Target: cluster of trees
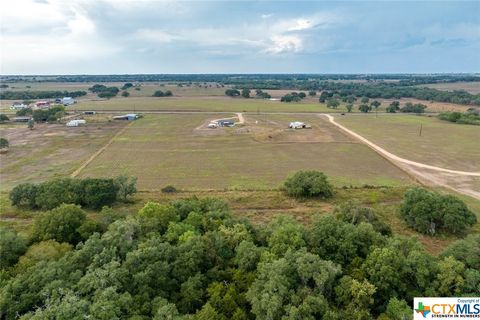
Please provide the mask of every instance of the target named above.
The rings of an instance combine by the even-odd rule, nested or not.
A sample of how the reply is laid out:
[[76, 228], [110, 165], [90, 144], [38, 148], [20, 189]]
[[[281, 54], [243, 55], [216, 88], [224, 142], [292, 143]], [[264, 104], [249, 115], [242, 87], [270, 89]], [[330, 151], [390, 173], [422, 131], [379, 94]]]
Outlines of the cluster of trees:
[[399, 109], [400, 111], [400, 102], [398, 101], [392, 101], [389, 106], [386, 107], [386, 112], [391, 113], [396, 113]]
[[126, 90], [134, 86], [133, 85], [133, 84], [129, 82], [125, 83], [121, 88], [121, 90]]
[[110, 87], [100, 84], [96, 84], [91, 87], [88, 90], [92, 92], [92, 93], [96, 93], [98, 97], [102, 98], [106, 98], [109, 99], [116, 96], [120, 90], [119, 88], [114, 86]]
[[156, 90], [152, 96], [155, 97], [168, 97], [173, 95], [172, 92], [173, 91], [167, 90], [165, 92], [161, 90]]
[[[247, 88], [243, 88], [240, 92], [238, 89], [228, 89], [225, 91], [225, 95], [232, 97], [236, 97], [241, 96], [244, 98], [250, 98], [251, 90]], [[268, 93], [261, 92], [263, 91], [261, 90], [257, 90], [256, 95], [257, 98], [263, 98], [264, 95], [268, 95], [269, 97]]]
[[471, 109], [471, 110], [464, 113], [458, 112], [443, 112], [438, 115], [439, 119], [447, 121], [456, 123], [461, 124], [480, 125], [480, 115], [478, 110], [476, 109]]
[[239, 94], [241, 94], [239, 90], [235, 89], [226, 89], [225, 94], [226, 95], [232, 97], [236, 97], [241, 95]]
[[256, 96], [256, 98], [265, 99], [270, 99], [271, 97], [271, 95], [267, 92], [262, 91], [261, 89], [257, 89], [256, 92], [255, 98]]
[[33, 110], [33, 112], [30, 108], [26, 108], [18, 111], [17, 114], [25, 110], [25, 115], [28, 115], [30, 110], [33, 120], [36, 122], [54, 122], [60, 120], [65, 114], [65, 107], [62, 105], [55, 105], [47, 109], [41, 109]]
[[409, 113], [424, 113], [427, 106], [423, 104], [419, 103], [414, 104], [410, 102], [407, 102], [401, 109], [400, 107], [400, 112]]
[[437, 192], [431, 191], [421, 188], [414, 188], [407, 190], [404, 196], [404, 200], [401, 206], [400, 211], [407, 224], [419, 232], [432, 235], [440, 233], [445, 233], [458, 234], [463, 232], [469, 227], [477, 222], [475, 214], [469, 210], [465, 203], [453, 195], [443, 195]]
[[128, 197], [136, 192], [136, 178], [122, 175], [112, 179], [89, 178], [83, 179], [62, 178], [48, 181], [38, 184], [26, 183], [15, 186], [11, 191], [9, 195], [12, 205], [20, 207], [27, 207], [31, 209], [52, 209], [63, 203], [80, 205], [84, 207], [93, 208], [100, 208], [106, 205], [110, 205], [118, 200], [122, 201], [126, 201]]
[[480, 235], [473, 235], [452, 245], [438, 257], [430, 256], [416, 239], [393, 236], [376, 222], [375, 212], [352, 204], [338, 208], [335, 215], [317, 216], [307, 228], [292, 218], [280, 216], [267, 225], [253, 226], [246, 220], [233, 217], [224, 200], [191, 198], [164, 204], [149, 202], [133, 216], [122, 216], [105, 207], [98, 215], [100, 221], [94, 221], [75, 205], [64, 205], [38, 216], [34, 223], [32, 238], [25, 239], [8, 229], [0, 228], [1, 271], [0, 284], [0, 318], [42, 319], [55, 318], [75, 319], [87, 316], [96, 319], [212, 319], [216, 320], [239, 319], [411, 319], [413, 296], [457, 296], [477, 294], [480, 283]]
[[88, 93], [84, 91], [2, 91], [0, 94], [0, 99], [15, 100], [26, 100], [47, 99], [67, 97], [76, 97], [83, 96]]
[[471, 104], [480, 105], [480, 94], [471, 94], [465, 91], [443, 91], [425, 87], [408, 86], [392, 83], [346, 83], [338, 82], [325, 81], [321, 82], [312, 82], [300, 89], [307, 90], [322, 90], [320, 102], [324, 103], [326, 99], [335, 95], [341, 98], [354, 97], [382, 98], [387, 99], [414, 98], [422, 100], [441, 102], [446, 102], [460, 104]]
[[306, 96], [307, 95], [303, 92], [292, 92], [290, 93], [285, 95], [281, 97], [280, 101], [289, 103], [290, 102], [298, 102], [305, 98]]

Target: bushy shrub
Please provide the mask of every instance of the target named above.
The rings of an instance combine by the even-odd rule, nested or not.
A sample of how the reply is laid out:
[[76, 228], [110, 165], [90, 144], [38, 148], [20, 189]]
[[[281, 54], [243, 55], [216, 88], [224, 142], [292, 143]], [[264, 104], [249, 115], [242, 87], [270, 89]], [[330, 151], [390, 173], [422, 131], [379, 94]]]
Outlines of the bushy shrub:
[[177, 190], [174, 186], [170, 185], [167, 186], [161, 189], [162, 192], [165, 193], [173, 193], [177, 192]]
[[296, 173], [291, 177], [286, 180], [284, 184], [284, 188], [288, 195], [295, 197], [310, 197], [327, 198], [332, 197], [334, 193], [333, 186], [329, 182], [326, 175], [322, 172], [311, 170], [313, 171], [300, 171]]
[[442, 195], [438, 193], [421, 188], [411, 188], [405, 193], [403, 203], [400, 209], [402, 215], [407, 223], [416, 230], [422, 233], [434, 235], [442, 231], [449, 233], [460, 233], [477, 221], [476, 216], [471, 212], [463, 201], [452, 195]]

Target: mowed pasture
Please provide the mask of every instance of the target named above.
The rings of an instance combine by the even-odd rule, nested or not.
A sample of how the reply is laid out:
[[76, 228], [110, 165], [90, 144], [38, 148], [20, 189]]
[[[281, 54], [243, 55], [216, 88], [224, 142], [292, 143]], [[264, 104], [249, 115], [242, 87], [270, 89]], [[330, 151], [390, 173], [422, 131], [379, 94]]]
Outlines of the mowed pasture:
[[9, 190], [19, 183], [44, 181], [56, 177], [64, 177], [69, 175], [75, 170], [87, 159], [106, 143], [117, 132], [127, 124], [123, 122], [106, 122], [103, 116], [98, 119], [87, 118], [88, 125], [84, 127], [67, 127], [63, 124], [37, 124], [33, 130], [28, 129], [26, 124], [0, 125], [0, 136], [9, 140], [10, 146], [9, 151], [0, 155], [0, 190]]
[[[312, 169], [324, 171], [331, 179], [336, 186], [369, 184], [374, 185], [403, 185], [412, 183], [408, 176], [364, 145], [354, 142], [323, 119], [315, 115], [306, 118], [290, 117], [283, 115], [272, 115], [246, 116], [247, 124], [230, 128], [206, 129], [209, 120], [227, 117], [223, 114], [216, 115], [194, 114], [165, 114], [163, 115], [147, 115], [131, 124], [121, 135], [80, 173], [79, 177], [115, 176], [119, 174], [127, 174], [137, 176], [140, 190], [158, 190], [167, 185], [173, 185], [178, 188], [190, 190], [221, 189], [269, 189], [279, 187], [287, 176], [299, 170]], [[293, 120], [308, 120], [314, 127], [309, 130], [287, 130], [288, 123]]]
[[457, 124], [440, 120], [435, 117], [408, 115], [387, 115], [383, 114], [378, 116], [372, 115], [355, 115], [335, 117], [336, 121], [352, 130], [394, 154], [410, 160], [449, 169], [467, 171], [480, 171], [480, 130], [479, 126]]

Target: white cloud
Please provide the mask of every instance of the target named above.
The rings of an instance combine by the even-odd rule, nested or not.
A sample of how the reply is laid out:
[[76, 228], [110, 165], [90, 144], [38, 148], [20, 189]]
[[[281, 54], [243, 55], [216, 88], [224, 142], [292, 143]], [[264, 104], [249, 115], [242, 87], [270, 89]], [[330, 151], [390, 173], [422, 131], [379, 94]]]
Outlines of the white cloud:
[[269, 13], [271, 14], [262, 14], [261, 17], [263, 19], [267, 19], [273, 16], [273, 14]]
[[135, 32], [135, 37], [138, 38], [158, 43], [167, 43], [172, 42], [172, 41], [181, 39], [181, 37], [177, 35], [175, 35], [164, 30], [154, 29], [140, 29]]
[[296, 20], [294, 25], [288, 28], [287, 31], [299, 31], [309, 29], [313, 27], [313, 22], [310, 20], [305, 19], [301, 18]]
[[271, 42], [267, 48], [262, 51], [268, 54], [293, 53], [299, 52], [303, 50], [303, 42], [301, 38], [297, 36], [291, 35], [276, 35], [271, 37]]
[[26, 73], [37, 72], [36, 70], [60, 70], [66, 66], [79, 64], [88, 61], [94, 61], [99, 58], [107, 56], [119, 51], [120, 49], [104, 41], [97, 33], [95, 22], [89, 18], [85, 11], [74, 3], [67, 7], [63, 1], [51, 1], [47, 3], [18, 0], [5, 7], [9, 8], [1, 13], [2, 23], [2, 30], [0, 34], [1, 48], [1, 73], [8, 73], [22, 72]]

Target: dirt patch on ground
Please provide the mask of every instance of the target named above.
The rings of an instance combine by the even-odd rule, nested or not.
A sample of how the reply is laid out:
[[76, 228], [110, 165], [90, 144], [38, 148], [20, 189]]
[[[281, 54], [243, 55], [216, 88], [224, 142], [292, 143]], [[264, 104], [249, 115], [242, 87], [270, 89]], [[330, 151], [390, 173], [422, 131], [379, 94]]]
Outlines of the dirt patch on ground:
[[[266, 143], [317, 143], [340, 142], [353, 142], [350, 138], [344, 135], [326, 121], [322, 119], [309, 116], [306, 120], [302, 117], [282, 116], [278, 116], [267, 118], [262, 118], [262, 116], [248, 116], [246, 123], [252, 132], [254, 141]], [[290, 118], [293, 121], [301, 121], [311, 126], [309, 129], [291, 129], [288, 127]]]

